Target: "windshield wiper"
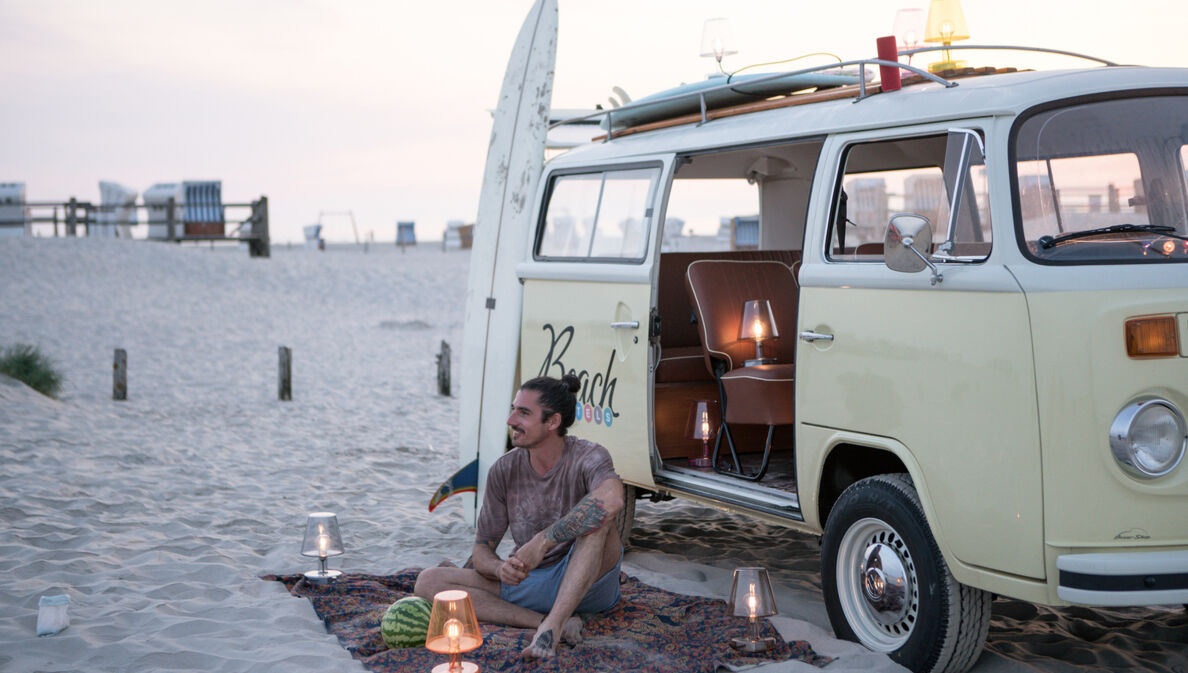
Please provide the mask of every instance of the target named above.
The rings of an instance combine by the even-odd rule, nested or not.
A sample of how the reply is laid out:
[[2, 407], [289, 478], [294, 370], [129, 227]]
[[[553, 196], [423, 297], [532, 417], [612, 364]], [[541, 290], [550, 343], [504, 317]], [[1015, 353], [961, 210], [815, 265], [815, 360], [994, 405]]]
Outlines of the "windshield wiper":
[[1127, 224], [1119, 224], [1101, 228], [1068, 233], [1055, 237], [1045, 235], [1039, 238], [1037, 242], [1040, 247], [1046, 249], [1068, 240], [1118, 233], [1144, 233], [1163, 234], [1182, 239], [1183, 237], [1175, 234], [1175, 228], [1167, 225], [1157, 225], [1147, 224], [1143, 225]]

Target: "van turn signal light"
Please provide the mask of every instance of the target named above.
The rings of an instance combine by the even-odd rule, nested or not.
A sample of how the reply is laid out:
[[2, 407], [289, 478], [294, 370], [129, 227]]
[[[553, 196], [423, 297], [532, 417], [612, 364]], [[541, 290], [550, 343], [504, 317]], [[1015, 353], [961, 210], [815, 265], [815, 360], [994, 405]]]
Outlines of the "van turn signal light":
[[1168, 357], [1179, 355], [1178, 335], [1175, 317], [1169, 315], [1129, 319], [1125, 323], [1125, 339], [1128, 356], [1134, 358]]

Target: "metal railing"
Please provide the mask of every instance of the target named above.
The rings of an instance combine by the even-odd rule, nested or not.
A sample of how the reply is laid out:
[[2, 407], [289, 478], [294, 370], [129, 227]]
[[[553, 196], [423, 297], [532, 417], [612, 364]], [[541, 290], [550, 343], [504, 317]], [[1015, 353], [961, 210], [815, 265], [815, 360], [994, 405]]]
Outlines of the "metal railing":
[[916, 48], [900, 52], [900, 56], [909, 56], [920, 53], [939, 51], [960, 50], [1020, 51], [1035, 52], [1066, 56], [1098, 62], [1106, 66], [1119, 66], [1120, 64], [1104, 59], [1075, 52], [1038, 47], [1031, 47], [1007, 45], [941, 45]]

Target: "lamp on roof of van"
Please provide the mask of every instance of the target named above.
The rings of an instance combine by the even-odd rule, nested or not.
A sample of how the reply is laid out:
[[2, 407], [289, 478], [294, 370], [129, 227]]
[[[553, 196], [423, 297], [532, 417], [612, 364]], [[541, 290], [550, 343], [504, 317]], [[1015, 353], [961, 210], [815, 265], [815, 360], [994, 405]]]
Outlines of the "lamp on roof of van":
[[742, 318], [740, 325], [739, 340], [754, 340], [756, 348], [756, 355], [754, 359], [746, 360], [744, 366], [751, 366], [767, 364], [773, 364], [776, 359], [764, 357], [761, 344], [766, 340], [779, 337], [778, 328], [773, 316], [769, 300], [746, 300], [743, 305]]
[[[948, 47], [955, 41], [969, 39], [970, 36], [959, 0], [932, 0], [929, 9], [924, 38], [925, 42], [940, 42], [944, 47]], [[937, 72], [965, 67], [965, 62], [952, 60], [948, 48], [943, 52], [944, 60], [929, 65], [929, 72]]]
[[728, 19], [724, 18], [707, 19], [704, 24], [700, 56], [705, 57], [713, 57], [716, 61], [720, 71], [724, 72], [721, 65], [723, 57], [738, 53], [734, 48], [732, 31]]

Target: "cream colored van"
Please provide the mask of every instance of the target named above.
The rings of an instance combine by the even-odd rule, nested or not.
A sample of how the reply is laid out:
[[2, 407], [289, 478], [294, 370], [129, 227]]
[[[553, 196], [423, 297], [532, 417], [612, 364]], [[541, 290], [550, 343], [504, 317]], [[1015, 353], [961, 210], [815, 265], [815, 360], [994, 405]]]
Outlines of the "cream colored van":
[[[551, 159], [540, 177], [532, 228], [499, 233], [518, 257], [500, 271], [508, 289], [483, 307], [518, 322], [519, 346], [488, 343], [481, 371], [463, 373], [493, 409], [509, 401], [520, 380], [575, 372], [583, 381], [574, 433], [607, 446], [633, 498], [686, 498], [822, 536], [822, 585], [834, 630], [917, 671], [964, 671], [979, 657], [995, 594], [1050, 605], [1114, 606], [1188, 603], [1188, 466], [1184, 462], [1188, 398], [1188, 70], [1109, 66], [1063, 71], [990, 73], [936, 81], [921, 77], [890, 93], [864, 82], [623, 128], [610, 116], [610, 134]], [[489, 413], [463, 432], [463, 463], [478, 455], [480, 475], [507, 448], [504, 415]]]

